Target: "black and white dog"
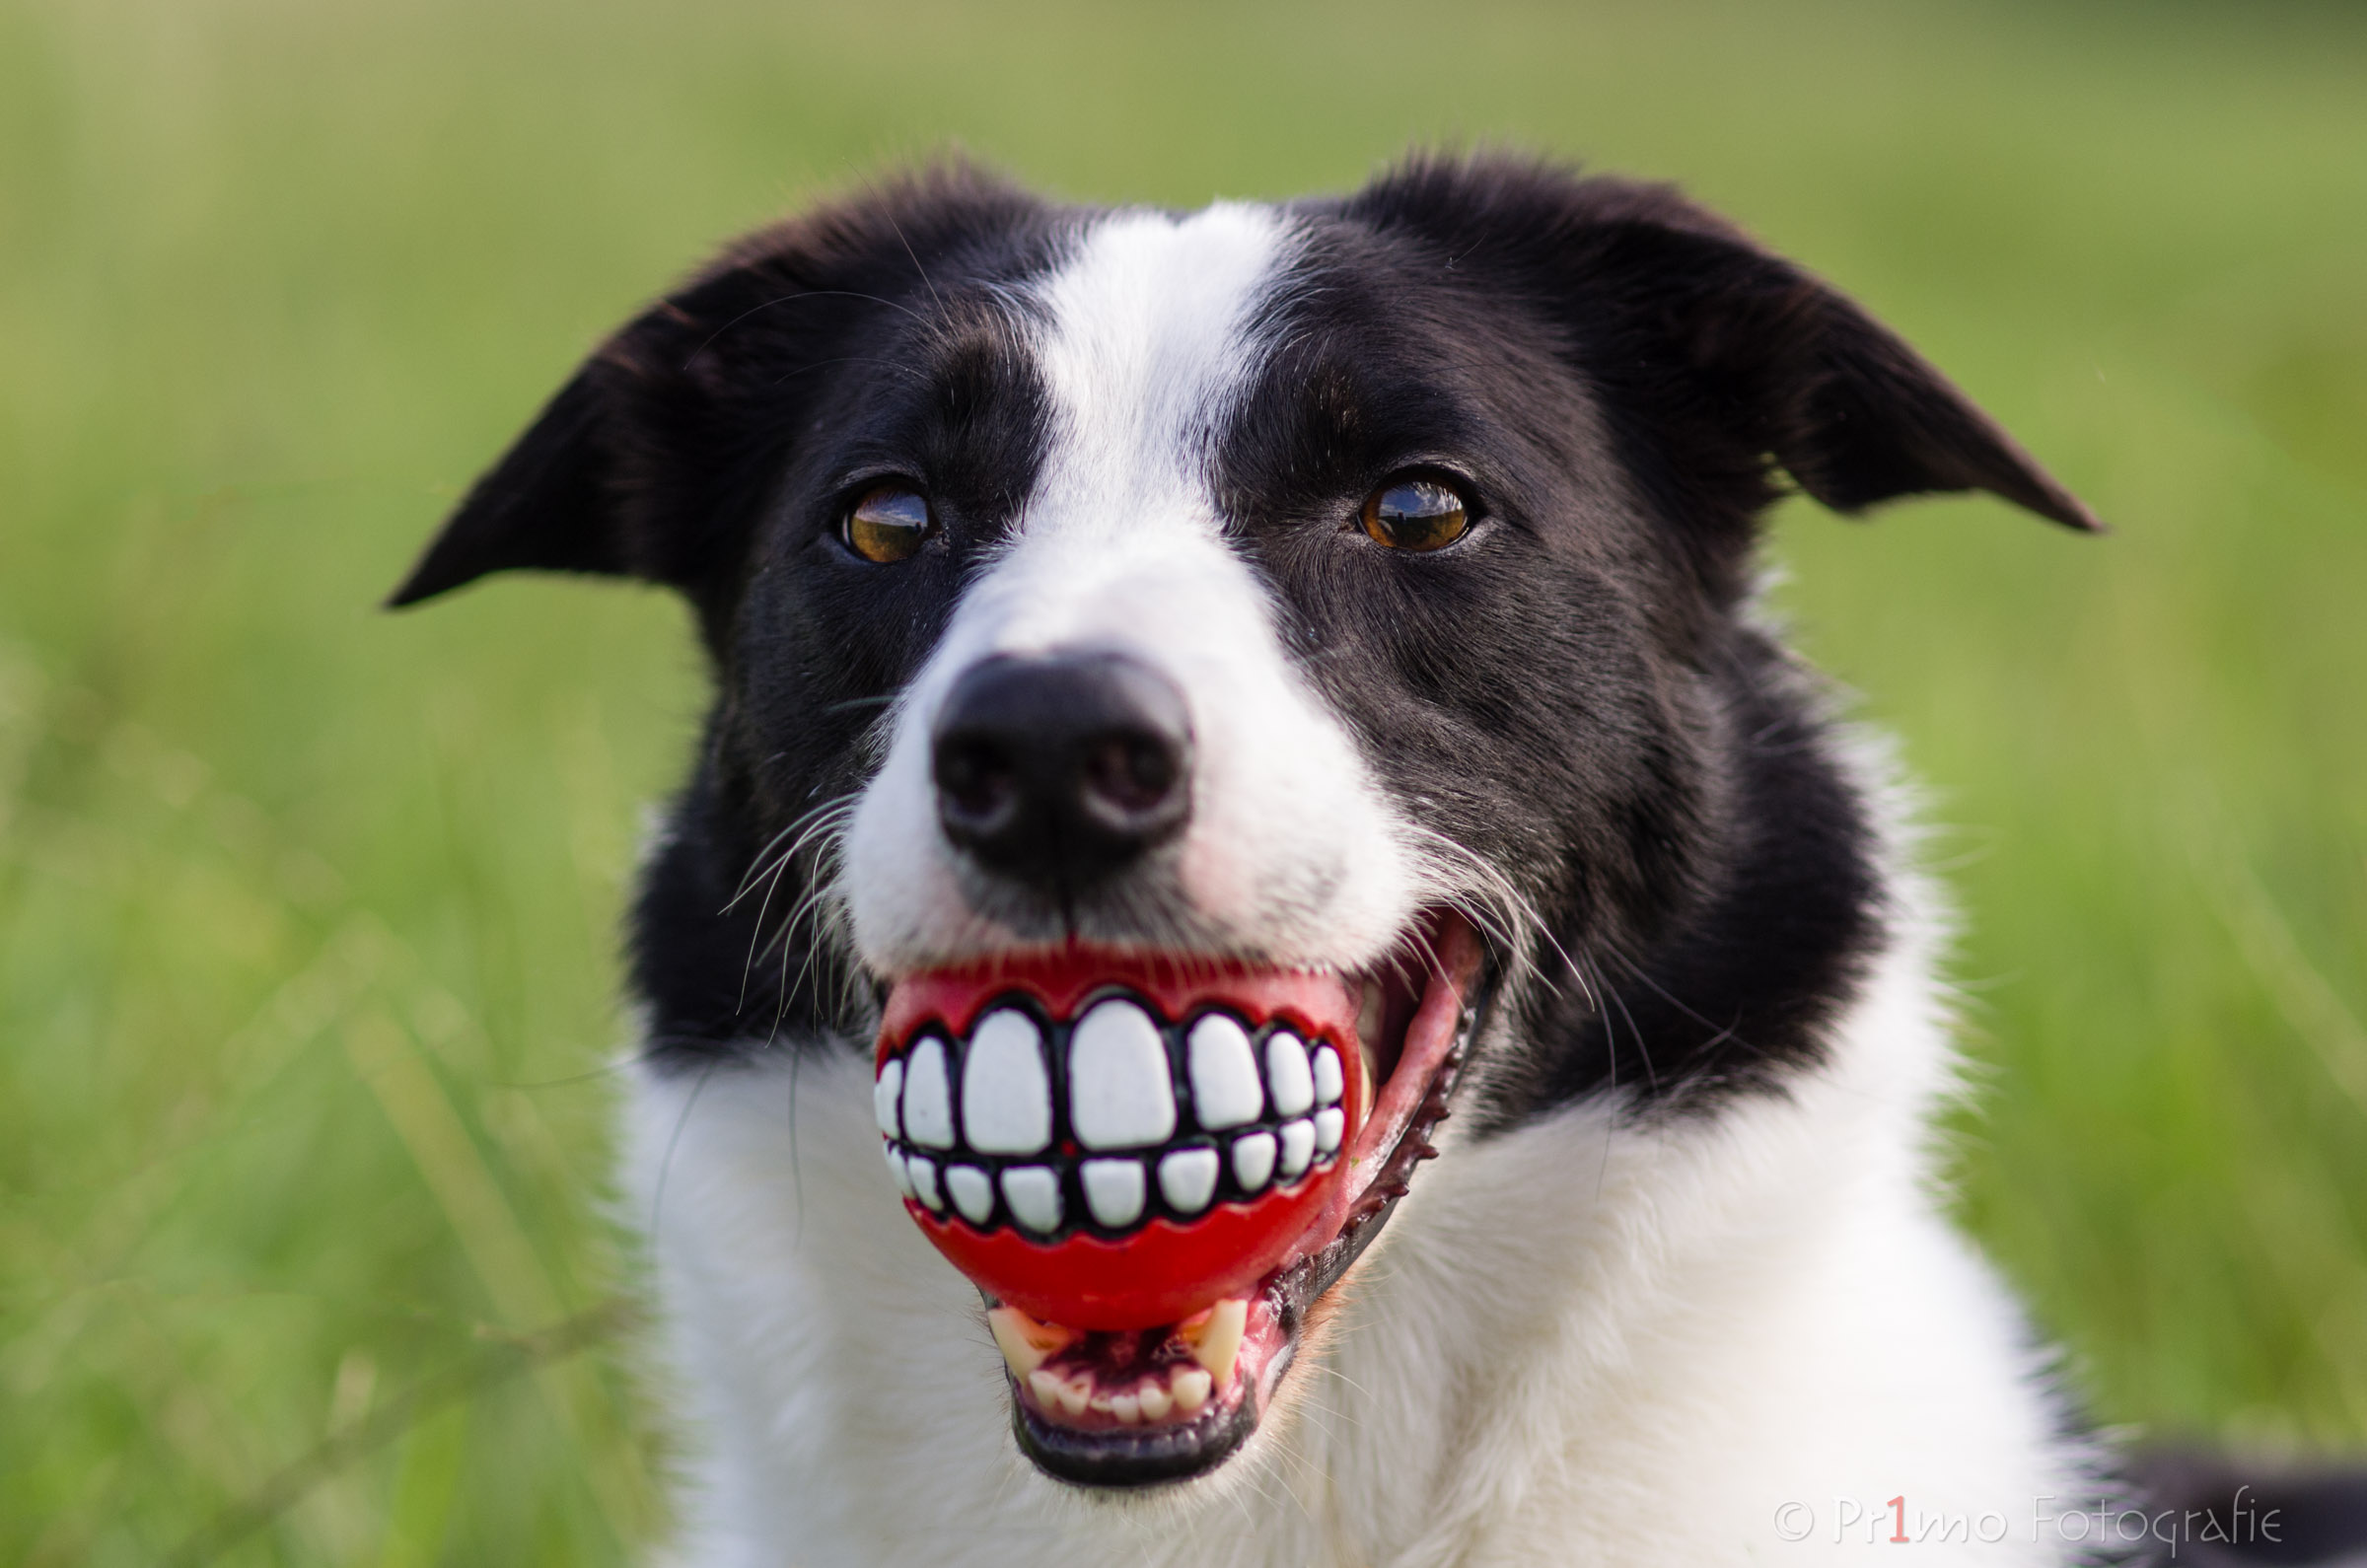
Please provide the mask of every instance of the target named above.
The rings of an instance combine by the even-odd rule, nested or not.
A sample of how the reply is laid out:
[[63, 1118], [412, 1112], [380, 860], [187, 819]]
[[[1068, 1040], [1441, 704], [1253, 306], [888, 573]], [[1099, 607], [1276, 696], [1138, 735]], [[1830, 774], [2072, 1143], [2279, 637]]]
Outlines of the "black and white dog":
[[2044, 1522], [2103, 1485], [2012, 1298], [1938, 1211], [1927, 1121], [1954, 1085], [1937, 909], [1877, 746], [1844, 730], [1752, 607], [1760, 516], [1787, 484], [1846, 513], [1907, 493], [1982, 489], [2079, 531], [2092, 517], [1928, 364], [1842, 297], [1669, 190], [1503, 160], [1414, 161], [1348, 198], [1169, 212], [1058, 208], [961, 169], [928, 174], [754, 235], [603, 345], [462, 507], [393, 602], [404, 606], [510, 567], [632, 575], [678, 588], [694, 607], [719, 690], [694, 770], [650, 857], [634, 918], [634, 976], [648, 1030], [627, 1117], [628, 1184], [646, 1214], [692, 1462], [680, 1556], [687, 1564], [1705, 1564], [1867, 1556], [1907, 1534], [1927, 1561], [2074, 1562], [2089, 1548]]

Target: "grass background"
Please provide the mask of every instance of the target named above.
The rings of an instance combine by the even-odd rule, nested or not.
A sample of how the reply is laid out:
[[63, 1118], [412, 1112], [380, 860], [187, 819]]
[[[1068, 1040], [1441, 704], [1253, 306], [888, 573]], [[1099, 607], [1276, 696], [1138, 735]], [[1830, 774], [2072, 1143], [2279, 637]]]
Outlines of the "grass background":
[[615, 1562], [658, 1526], [665, 1448], [622, 1368], [624, 1252], [600, 1208], [617, 1010], [614, 928], [641, 807], [677, 776], [701, 694], [682, 616], [650, 592], [515, 580], [400, 619], [371, 612], [445, 508], [602, 331], [725, 236], [888, 163], [955, 141], [1065, 195], [1171, 202], [1346, 186], [1413, 139], [1497, 137], [1685, 183], [1865, 300], [1954, 373], [2119, 529], [2085, 542], [1979, 500], [1918, 504], [1862, 528], [1797, 506], [1775, 533], [1785, 612], [1935, 790], [1936, 843], [1972, 921], [1962, 960], [1987, 1114], [1960, 1129], [1962, 1209], [2031, 1298], [2104, 1417], [2270, 1453], [2353, 1449], [2367, 1436], [2367, 11], [2196, 5], [1157, 6], [709, 3], [0, 0], [0, 1559], [24, 1564]]

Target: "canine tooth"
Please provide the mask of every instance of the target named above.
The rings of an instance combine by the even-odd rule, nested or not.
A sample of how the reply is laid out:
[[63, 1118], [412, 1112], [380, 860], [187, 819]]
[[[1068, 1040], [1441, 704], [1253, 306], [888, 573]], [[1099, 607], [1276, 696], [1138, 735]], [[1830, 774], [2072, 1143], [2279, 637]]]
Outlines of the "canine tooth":
[[1268, 1039], [1265, 1050], [1268, 1088], [1275, 1112], [1284, 1117], [1301, 1115], [1314, 1105], [1315, 1088], [1305, 1046], [1297, 1036], [1285, 1031], [1276, 1031]]
[[908, 1160], [907, 1167], [915, 1195], [922, 1204], [933, 1212], [943, 1212], [944, 1202], [938, 1186], [935, 1163], [923, 1155], [914, 1154]]
[[951, 1149], [955, 1143], [950, 1085], [943, 1041], [933, 1036], [922, 1041], [908, 1054], [901, 1099], [903, 1124], [911, 1142], [937, 1149]]
[[1075, 1330], [1040, 1320], [1016, 1308], [1001, 1306], [987, 1312], [987, 1322], [998, 1347], [1015, 1376], [1032, 1387], [1040, 1367], [1049, 1357], [1073, 1342], [1078, 1336]]
[[910, 1198], [915, 1195], [901, 1151], [891, 1142], [883, 1145], [886, 1161], [892, 1177], [901, 1197]]
[[1195, 1117], [1203, 1129], [1220, 1130], [1256, 1121], [1263, 1105], [1263, 1091], [1249, 1036], [1237, 1021], [1221, 1013], [1208, 1013], [1192, 1026], [1188, 1038], [1187, 1072]]
[[1164, 1419], [1173, 1407], [1173, 1397], [1167, 1388], [1158, 1381], [1150, 1380], [1139, 1385], [1136, 1393], [1140, 1413], [1146, 1420], [1155, 1421]]
[[1142, 1214], [1145, 1194], [1144, 1173], [1140, 1162], [1132, 1159], [1101, 1159], [1082, 1162], [1080, 1170], [1088, 1209], [1099, 1224], [1112, 1229], [1132, 1225]]
[[1233, 1169], [1237, 1183], [1246, 1193], [1255, 1193], [1262, 1189], [1272, 1175], [1276, 1153], [1275, 1138], [1270, 1132], [1256, 1132], [1236, 1139], [1232, 1146]]
[[1121, 1425], [1138, 1425], [1143, 1414], [1139, 1397], [1132, 1393], [1122, 1393], [1110, 1396], [1108, 1403], [1110, 1411]]
[[1022, 1227], [1040, 1234], [1048, 1234], [1057, 1230], [1061, 1224], [1063, 1207], [1058, 1174], [1050, 1168], [1032, 1166], [1007, 1168], [1001, 1174], [1001, 1185], [1004, 1198], [1013, 1216]]
[[1285, 1123], [1278, 1129], [1281, 1143], [1280, 1164], [1282, 1177], [1286, 1180], [1294, 1179], [1307, 1169], [1313, 1155], [1317, 1133], [1312, 1121], [1303, 1117]]
[[1051, 1095], [1037, 1024], [1017, 1009], [1003, 1008], [990, 1012], [973, 1030], [965, 1059], [962, 1090], [963, 1127], [968, 1147], [983, 1153], [1026, 1155], [1043, 1150], [1051, 1138]]
[[944, 1176], [945, 1187], [955, 1206], [974, 1225], [983, 1226], [993, 1209], [993, 1188], [987, 1174], [974, 1167], [964, 1165], [948, 1166]]
[[1337, 1105], [1319, 1110], [1314, 1119], [1317, 1149], [1326, 1156], [1336, 1153], [1342, 1141], [1344, 1130], [1344, 1113]]
[[1153, 1146], [1165, 1140], [1175, 1131], [1177, 1113], [1166, 1049], [1159, 1029], [1147, 1013], [1131, 1002], [1113, 999], [1097, 1004], [1078, 1021], [1070, 1036], [1068, 1084], [1070, 1122], [1077, 1138], [1085, 1147], [1098, 1150]]
[[1219, 1302], [1194, 1324], [1179, 1331], [1191, 1350], [1192, 1357], [1212, 1378], [1216, 1387], [1229, 1386], [1246, 1327], [1247, 1301], [1238, 1298]]
[[1344, 1091], [1344, 1079], [1337, 1051], [1328, 1042], [1318, 1046], [1312, 1054], [1312, 1072], [1316, 1101], [1319, 1105], [1328, 1106], [1338, 1103]]
[[1187, 1416], [1195, 1413], [1206, 1404], [1212, 1388], [1212, 1380], [1209, 1373], [1197, 1366], [1181, 1369], [1172, 1376], [1170, 1387], [1174, 1407]]
[[900, 1057], [889, 1061], [881, 1070], [875, 1084], [875, 1114], [881, 1134], [892, 1139], [898, 1135], [898, 1103], [903, 1077], [903, 1063]]
[[1158, 1176], [1160, 1190], [1169, 1207], [1182, 1214], [1195, 1214], [1205, 1208], [1213, 1195], [1221, 1170], [1221, 1162], [1216, 1150], [1208, 1148], [1193, 1148], [1172, 1152], [1159, 1161]]

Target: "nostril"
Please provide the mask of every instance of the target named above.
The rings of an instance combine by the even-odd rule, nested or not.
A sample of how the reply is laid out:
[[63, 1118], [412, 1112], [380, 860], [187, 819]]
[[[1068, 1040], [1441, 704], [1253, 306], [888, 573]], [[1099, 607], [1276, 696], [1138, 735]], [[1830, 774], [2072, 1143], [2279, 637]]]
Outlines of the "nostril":
[[937, 745], [934, 771], [942, 811], [950, 824], [958, 821], [965, 832], [992, 832], [1018, 812], [1020, 795], [1017, 765], [1005, 747], [988, 738], [957, 734], [942, 739]]
[[1122, 820], [1152, 817], [1177, 804], [1182, 780], [1182, 759], [1177, 748], [1166, 738], [1144, 733], [1101, 736], [1087, 746], [1082, 759], [1081, 780], [1087, 806], [1105, 816]]

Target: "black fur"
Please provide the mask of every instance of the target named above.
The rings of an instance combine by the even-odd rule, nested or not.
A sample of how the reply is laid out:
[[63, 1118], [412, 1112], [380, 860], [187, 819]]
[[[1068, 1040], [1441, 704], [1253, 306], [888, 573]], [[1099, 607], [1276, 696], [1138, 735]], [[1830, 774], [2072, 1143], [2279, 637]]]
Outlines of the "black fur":
[[[1528, 951], [1494, 954], [1522, 1061], [1501, 1063], [1483, 1118], [1499, 1124], [1616, 1083], [1657, 1106], [1700, 1109], [1816, 1056], [1822, 1027], [1846, 999], [1884, 919], [1864, 807], [1835, 766], [1810, 686], [1743, 616], [1758, 518], [1786, 479], [1843, 511], [1917, 491], [1983, 488], [2077, 529], [2094, 520], [1931, 368], [1846, 301], [1669, 191], [1506, 161], [1418, 162], [1344, 200], [1303, 204], [1304, 256], [1268, 305], [1279, 352], [1218, 439], [1217, 494], [1240, 550], [1278, 592], [1291, 650], [1357, 736], [1385, 786], [1516, 888], [1543, 922]], [[610, 341], [466, 501], [394, 602], [407, 605], [503, 567], [631, 573], [680, 587], [697, 607], [720, 691], [698, 765], [637, 904], [634, 975], [664, 1056], [696, 1061], [823, 1032], [860, 1035], [875, 997], [815, 898], [825, 833], [805, 831], [867, 776], [866, 730], [930, 650], [971, 566], [1011, 523], [1042, 459], [1045, 400], [1007, 303], [1081, 220], [965, 172], [927, 176], [756, 237]], [[1426, 556], [1379, 549], [1339, 524], [1382, 476], [1426, 464], [1470, 481], [1480, 518], [1464, 541]], [[921, 558], [882, 572], [848, 553], [831, 524], [867, 481], [891, 472], [924, 479], [944, 525]]]

